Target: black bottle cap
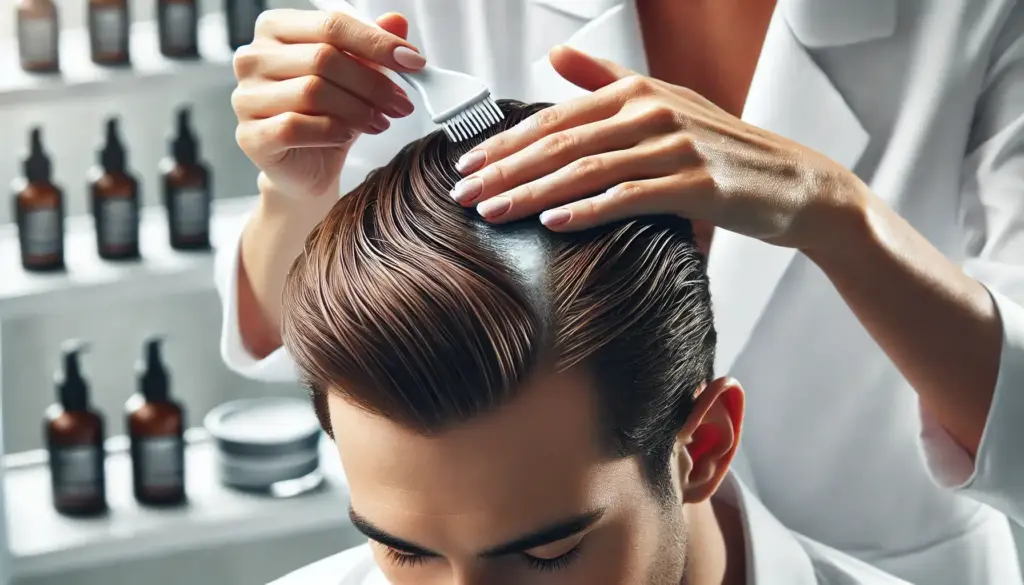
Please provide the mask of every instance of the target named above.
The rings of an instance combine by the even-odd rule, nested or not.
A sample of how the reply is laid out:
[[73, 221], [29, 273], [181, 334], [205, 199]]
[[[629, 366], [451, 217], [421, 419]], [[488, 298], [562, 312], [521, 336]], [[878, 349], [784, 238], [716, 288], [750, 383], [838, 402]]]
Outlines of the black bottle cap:
[[171, 153], [176, 162], [184, 166], [191, 166], [198, 163], [200, 155], [200, 150], [198, 141], [192, 130], [191, 119], [191, 109], [188, 107], [181, 107], [177, 113], [177, 118], [176, 135], [171, 142]]
[[58, 397], [64, 409], [68, 411], [88, 411], [88, 395], [89, 387], [81, 372], [80, 363], [80, 354], [89, 348], [85, 342], [78, 340], [70, 340], [63, 343], [61, 347], [62, 357], [62, 369], [55, 374], [55, 381]]
[[144, 344], [144, 352], [136, 367], [138, 375], [138, 385], [139, 393], [149, 402], [166, 402], [169, 394], [169, 376], [162, 360], [162, 337], [154, 336], [147, 339]]
[[105, 146], [101, 149], [99, 158], [102, 168], [108, 173], [121, 173], [125, 172], [126, 166], [126, 152], [119, 136], [119, 119], [115, 117], [107, 119], [106, 126]]
[[26, 180], [32, 183], [49, 183], [51, 176], [51, 162], [44, 149], [42, 141], [42, 130], [38, 127], [32, 127], [30, 134], [30, 151], [28, 156], [24, 161], [24, 173]]

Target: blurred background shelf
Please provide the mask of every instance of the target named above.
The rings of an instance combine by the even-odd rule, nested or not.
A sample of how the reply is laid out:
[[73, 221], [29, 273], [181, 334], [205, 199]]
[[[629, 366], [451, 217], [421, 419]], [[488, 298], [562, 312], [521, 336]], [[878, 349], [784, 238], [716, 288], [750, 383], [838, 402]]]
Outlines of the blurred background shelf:
[[[15, 571], [19, 579], [61, 574], [66, 575], [109, 563], [127, 563], [189, 551], [222, 548], [234, 544], [248, 546], [251, 557], [259, 556], [254, 543], [269, 542], [280, 536], [301, 540], [302, 535], [326, 532], [337, 536], [308, 552], [309, 559], [296, 559], [296, 566], [361, 542], [348, 520], [347, 486], [332, 442], [323, 440], [321, 461], [325, 482], [319, 490], [291, 498], [279, 499], [240, 492], [221, 486], [215, 472], [215, 447], [202, 430], [190, 431], [185, 470], [190, 503], [180, 508], [157, 509], [139, 506], [132, 497], [130, 461], [123, 436], [111, 439], [107, 464], [109, 515], [93, 519], [69, 519], [58, 514], [52, 507], [48, 468], [45, 463], [45, 452], [31, 452], [8, 457], [4, 489], [7, 501], [8, 535]], [[208, 574], [205, 583], [223, 582]], [[179, 575], [179, 583], [196, 582]], [[262, 583], [280, 575], [268, 575]]]
[[62, 30], [60, 52], [62, 74], [38, 75], [25, 73], [19, 68], [16, 38], [0, 41], [0, 108], [49, 101], [68, 101], [85, 97], [117, 96], [144, 89], [150, 92], [171, 85], [177, 92], [185, 88], [198, 89], [214, 86], [230, 86], [234, 81], [232, 62], [233, 52], [228, 43], [224, 16], [220, 13], [203, 16], [200, 21], [199, 36], [201, 59], [188, 61], [166, 59], [160, 54], [156, 23], [152, 21], [137, 22], [132, 25], [130, 43], [132, 66], [122, 68], [105, 68], [93, 64], [90, 59], [88, 32], [81, 28]]
[[[21, 266], [17, 232], [14, 225], [0, 225], [0, 321], [100, 306], [116, 306], [118, 302], [213, 289], [214, 255], [212, 251], [181, 252], [170, 249], [166, 216], [163, 207], [148, 207], [142, 211], [140, 230], [141, 261], [122, 263], [104, 261], [97, 257], [93, 219], [88, 216], [71, 217], [66, 220], [65, 234], [66, 273], [37, 274], [24, 271]], [[232, 245], [254, 203], [253, 197], [214, 200], [211, 230], [213, 246]]]

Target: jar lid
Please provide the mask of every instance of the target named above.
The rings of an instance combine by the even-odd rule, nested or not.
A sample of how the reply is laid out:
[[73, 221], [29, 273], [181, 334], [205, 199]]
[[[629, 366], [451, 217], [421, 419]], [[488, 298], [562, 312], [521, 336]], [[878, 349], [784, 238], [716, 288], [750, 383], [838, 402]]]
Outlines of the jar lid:
[[204, 426], [217, 443], [220, 450], [227, 454], [246, 457], [277, 457], [299, 452], [316, 452], [322, 431], [316, 416], [307, 400], [292, 398], [260, 398], [233, 401], [215, 407], [204, 419]]

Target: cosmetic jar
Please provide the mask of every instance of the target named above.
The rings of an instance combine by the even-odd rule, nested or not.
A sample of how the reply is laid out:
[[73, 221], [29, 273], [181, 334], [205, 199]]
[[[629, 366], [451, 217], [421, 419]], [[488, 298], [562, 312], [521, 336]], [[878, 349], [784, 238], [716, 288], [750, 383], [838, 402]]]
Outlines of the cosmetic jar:
[[317, 487], [322, 480], [319, 471], [319, 444], [322, 434], [319, 423], [307, 400], [288, 398], [262, 398], [233, 401], [215, 407], [204, 419], [204, 425], [216, 444], [216, 459], [219, 476], [222, 483], [233, 488], [276, 495], [282, 493], [297, 495], [288, 485], [304, 486], [303, 491]]

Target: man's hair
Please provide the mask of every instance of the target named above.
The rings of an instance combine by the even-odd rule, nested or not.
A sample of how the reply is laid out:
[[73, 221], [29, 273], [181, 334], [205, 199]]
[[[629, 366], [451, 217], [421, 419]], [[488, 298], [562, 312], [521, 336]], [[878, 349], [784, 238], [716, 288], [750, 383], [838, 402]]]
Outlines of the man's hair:
[[473, 140], [452, 143], [439, 131], [411, 143], [338, 202], [310, 237], [288, 275], [284, 291], [283, 338], [309, 388], [323, 428], [331, 433], [325, 393], [332, 392], [369, 411], [424, 434], [433, 434], [514, 400], [522, 384], [540, 367], [586, 367], [596, 385], [604, 445], [610, 457], [641, 456], [647, 481], [660, 490], [668, 487], [668, 459], [675, 440], [692, 409], [696, 390], [712, 378], [716, 339], [704, 259], [694, 242], [689, 221], [669, 216], [639, 218], [572, 234], [553, 233], [533, 218], [494, 226], [454, 201], [449, 193], [460, 176], [454, 168], [458, 158], [484, 139], [510, 127], [548, 106], [501, 100], [505, 121]]

